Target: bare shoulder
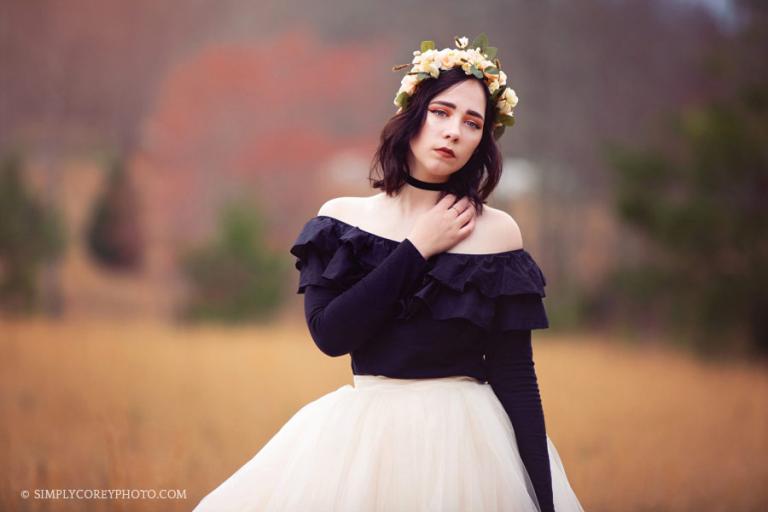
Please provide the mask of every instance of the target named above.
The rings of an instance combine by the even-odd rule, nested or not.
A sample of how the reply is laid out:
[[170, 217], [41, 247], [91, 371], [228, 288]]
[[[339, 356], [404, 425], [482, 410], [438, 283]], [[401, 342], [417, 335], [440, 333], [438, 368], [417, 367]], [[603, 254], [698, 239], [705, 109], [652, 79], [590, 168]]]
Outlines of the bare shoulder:
[[349, 197], [337, 197], [328, 200], [322, 204], [317, 214], [319, 216], [324, 216], [337, 217], [349, 209]]
[[482, 215], [476, 218], [475, 231], [464, 241], [473, 242], [479, 252], [491, 253], [511, 251], [523, 248], [522, 234], [518, 224], [512, 216], [505, 211], [484, 205]]
[[339, 220], [352, 224], [356, 223], [360, 221], [360, 216], [365, 213], [366, 209], [378, 195], [369, 197], [359, 197], [345, 196], [333, 198], [326, 201], [320, 208], [317, 215], [333, 217]]

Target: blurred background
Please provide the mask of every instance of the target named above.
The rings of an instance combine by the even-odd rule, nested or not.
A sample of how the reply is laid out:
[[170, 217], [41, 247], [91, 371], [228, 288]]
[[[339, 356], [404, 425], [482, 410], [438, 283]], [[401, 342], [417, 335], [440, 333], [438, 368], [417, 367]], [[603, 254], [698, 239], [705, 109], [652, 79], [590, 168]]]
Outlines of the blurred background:
[[[403, 74], [390, 67], [409, 62], [422, 39], [453, 47], [453, 37], [487, 33], [519, 98], [515, 126], [501, 139], [505, 174], [488, 204], [511, 213], [521, 227], [525, 246], [546, 274], [550, 329], [535, 332], [536, 363], [549, 435], [557, 445], [573, 488], [588, 511], [768, 511], [768, 43], [768, 3], [758, 0], [630, 0], [438, 2], [191, 0], [182, 1], [0, 0], [0, 510], [187, 510], [252, 456], [302, 405], [351, 381], [349, 357], [329, 359], [315, 348], [306, 328], [294, 259], [288, 251], [305, 222], [331, 197], [374, 195], [366, 177], [380, 129], [396, 109], [392, 103]], [[184, 489], [183, 498], [171, 500], [63, 500], [22, 498], [23, 489]]]

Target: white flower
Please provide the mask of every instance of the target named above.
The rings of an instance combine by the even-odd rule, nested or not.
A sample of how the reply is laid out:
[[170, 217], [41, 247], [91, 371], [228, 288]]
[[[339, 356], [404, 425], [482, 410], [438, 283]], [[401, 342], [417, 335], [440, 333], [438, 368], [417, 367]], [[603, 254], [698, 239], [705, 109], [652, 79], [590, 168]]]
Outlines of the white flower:
[[482, 55], [480, 54], [479, 49], [469, 49], [465, 51], [466, 57], [467, 58], [474, 63], [475, 62], [479, 62], [480, 59], [482, 59]]
[[433, 59], [435, 56], [437, 52], [435, 49], [430, 49], [420, 54], [426, 59]]
[[509, 104], [512, 109], [518, 104], [518, 98], [514, 90], [508, 87], [503, 94], [503, 98], [505, 102]]
[[407, 74], [402, 78], [401, 84], [405, 85], [409, 85], [414, 83], [418, 81], [418, 80], [416, 76], [417, 75]]
[[418, 71], [430, 74], [433, 78], [437, 78], [439, 76], [440, 68], [439, 64], [434, 60], [433, 56], [430, 56], [428, 59], [424, 59], [420, 62], [418, 67]]
[[409, 74], [405, 76], [401, 82], [401, 86], [400, 90], [398, 94], [401, 92], [405, 92], [409, 95], [413, 94], [415, 88], [419, 81], [417, 77]]
[[502, 85], [506, 85], [507, 77], [507, 76], [504, 72], [504, 71], [499, 70], [499, 84]]
[[488, 84], [489, 90], [489, 91], [492, 95], [494, 93], [499, 89], [500, 85], [498, 80], [493, 80]]
[[449, 51], [442, 52], [439, 58], [442, 68], [447, 70], [453, 68], [457, 64], [458, 60], [458, 56], [456, 52], [452, 50], [447, 50]]
[[466, 37], [460, 37], [457, 42], [457, 47], [463, 49], [468, 45], [468, 38]]

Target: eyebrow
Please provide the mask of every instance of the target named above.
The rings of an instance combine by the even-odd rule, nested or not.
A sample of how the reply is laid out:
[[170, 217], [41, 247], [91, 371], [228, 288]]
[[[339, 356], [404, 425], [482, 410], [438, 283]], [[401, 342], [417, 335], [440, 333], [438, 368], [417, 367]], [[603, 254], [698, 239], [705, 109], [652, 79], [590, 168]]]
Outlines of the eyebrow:
[[[456, 105], [450, 102], [436, 100], [431, 103], [436, 103], [442, 105], [447, 106], [451, 108], [456, 109]], [[479, 118], [481, 121], [484, 120], [483, 116], [474, 110], [469, 109], [465, 112], [472, 116]]]

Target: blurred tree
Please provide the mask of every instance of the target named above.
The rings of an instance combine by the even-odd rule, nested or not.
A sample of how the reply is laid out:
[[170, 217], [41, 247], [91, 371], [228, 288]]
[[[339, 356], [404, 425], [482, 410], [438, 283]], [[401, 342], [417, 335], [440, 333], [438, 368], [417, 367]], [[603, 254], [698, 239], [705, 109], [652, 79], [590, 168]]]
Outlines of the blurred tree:
[[662, 143], [655, 149], [635, 150], [609, 145], [609, 160], [617, 171], [617, 204], [620, 217], [648, 238], [658, 252], [650, 263], [620, 269], [608, 280], [601, 299], [635, 318], [666, 320], [665, 324], [691, 331], [687, 341], [703, 353], [712, 354], [735, 349], [737, 345], [749, 352], [768, 356], [768, 221], [768, 62], [764, 57], [768, 47], [768, 6], [763, 2], [743, 0], [736, 3], [741, 29], [727, 45], [710, 55], [706, 63], [713, 79], [724, 85], [713, 99], [673, 117], [668, 130], [659, 133]]
[[219, 219], [218, 234], [215, 240], [203, 246], [186, 251], [182, 258], [181, 268], [190, 288], [188, 300], [183, 308], [182, 317], [187, 320], [218, 320], [228, 322], [240, 322], [250, 320], [264, 320], [277, 310], [282, 298], [284, 278], [288, 265], [281, 256], [270, 252], [264, 244], [264, 228], [261, 212], [243, 202], [231, 202], [223, 208]]
[[91, 220], [87, 230], [87, 245], [91, 254], [96, 262], [114, 270], [136, 270], [141, 267], [143, 260], [144, 242], [140, 228], [138, 196], [120, 159], [116, 158], [112, 162], [103, 193], [94, 204]]
[[23, 164], [18, 154], [11, 154], [0, 161], [0, 309], [14, 313], [29, 313], [37, 311], [41, 306], [41, 295], [38, 277], [44, 263], [53, 261], [62, 255], [65, 244], [65, 235], [63, 225], [57, 212], [52, 208], [45, 206], [35, 198], [25, 186], [22, 173]]
[[614, 148], [611, 157], [618, 172], [618, 207], [621, 218], [642, 232], [662, 250], [657, 262], [622, 274], [621, 279], [634, 279], [633, 290], [642, 292], [642, 298], [655, 302], [684, 323], [701, 327], [691, 339], [704, 352], [717, 352], [728, 347], [720, 336], [731, 328], [746, 327], [752, 350], [768, 355], [768, 181], [768, 81], [748, 86], [731, 102], [717, 101], [708, 106], [687, 111], [676, 120], [671, 140], [675, 149], [636, 151]]

